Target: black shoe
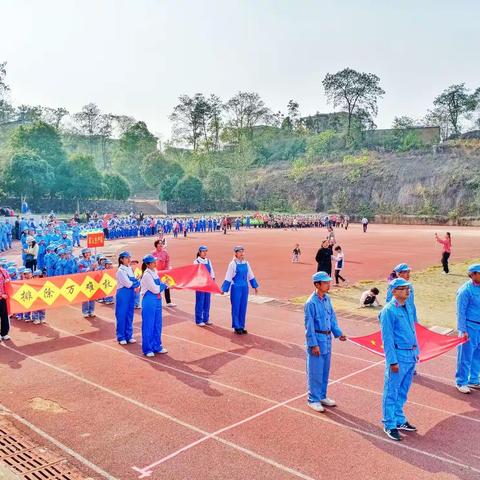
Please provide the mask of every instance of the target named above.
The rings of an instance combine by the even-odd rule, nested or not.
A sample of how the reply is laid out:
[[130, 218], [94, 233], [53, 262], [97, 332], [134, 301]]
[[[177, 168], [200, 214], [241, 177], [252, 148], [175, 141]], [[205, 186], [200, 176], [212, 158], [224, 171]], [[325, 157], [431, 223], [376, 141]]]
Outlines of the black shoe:
[[395, 429], [390, 429], [384, 428], [384, 432], [386, 433], [388, 437], [395, 441], [402, 441], [402, 439], [398, 431], [398, 429], [394, 428]]
[[241, 331], [242, 334], [246, 334], [249, 332], [247, 330], [243, 329]]
[[241, 329], [234, 329], [235, 334], [241, 335], [242, 333], [243, 335], [243, 330]]
[[417, 430], [417, 428], [409, 423], [408, 421], [407, 421], [402, 424], [397, 426], [398, 431], [399, 430], [411, 432], [416, 432]]

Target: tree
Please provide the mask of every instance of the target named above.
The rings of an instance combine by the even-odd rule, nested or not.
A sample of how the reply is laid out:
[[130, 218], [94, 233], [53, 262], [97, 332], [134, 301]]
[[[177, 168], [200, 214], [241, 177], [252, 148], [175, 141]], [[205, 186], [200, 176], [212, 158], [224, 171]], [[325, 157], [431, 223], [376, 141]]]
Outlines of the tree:
[[266, 106], [258, 93], [252, 92], [240, 92], [225, 103], [225, 109], [230, 113], [230, 118], [228, 123], [233, 132], [237, 142], [246, 134], [251, 138], [253, 133], [253, 127], [257, 125], [262, 121], [267, 119], [272, 114]]
[[287, 118], [286, 116], [282, 123], [282, 128], [291, 131], [296, 130], [299, 124], [299, 104], [293, 100], [289, 100], [287, 107]]
[[414, 128], [418, 123], [413, 118], [406, 116], [401, 116], [399, 117], [395, 116], [392, 125], [393, 130], [394, 129], [407, 129]]
[[205, 193], [208, 199], [215, 204], [220, 204], [223, 202], [231, 200], [232, 196], [232, 185], [229, 177], [225, 170], [221, 169], [213, 169], [208, 174], [205, 181]]
[[311, 135], [307, 137], [306, 158], [311, 161], [319, 157], [328, 157], [333, 151], [342, 149], [345, 146], [343, 138], [333, 130], [327, 130], [316, 135]]
[[108, 148], [109, 143], [108, 143], [113, 131], [112, 119], [112, 115], [108, 114], [102, 114], [100, 116], [98, 128], [98, 135], [100, 139], [102, 159], [104, 171], [111, 167], [110, 156], [110, 152]]
[[115, 174], [106, 173], [103, 177], [104, 191], [104, 197], [109, 199], [120, 200], [128, 200], [130, 193], [130, 189], [128, 183], [121, 175]]
[[169, 201], [174, 199], [176, 186], [184, 175], [184, 171], [178, 163], [174, 162], [169, 162], [166, 171], [165, 175], [162, 179], [160, 186], [159, 199], [165, 201]]
[[466, 88], [464, 83], [450, 86], [434, 99], [434, 106], [447, 113], [448, 120], [453, 129], [453, 133], [457, 135], [461, 133], [460, 119], [466, 114], [475, 110], [478, 101], [476, 98], [475, 93], [471, 94]]
[[42, 116], [43, 110], [41, 106], [20, 105], [17, 109], [18, 115], [18, 119], [21, 124], [25, 124], [30, 123], [37, 122], [42, 120]]
[[223, 103], [219, 97], [213, 94], [211, 94], [208, 100], [209, 109], [208, 114], [208, 121], [210, 137], [210, 143], [215, 151], [219, 150], [220, 146], [220, 134], [222, 126], [222, 119]]
[[242, 138], [229, 159], [229, 166], [232, 171], [232, 175], [234, 179], [234, 189], [238, 200], [244, 204], [246, 204], [247, 196], [247, 181], [249, 176], [249, 172], [256, 159], [255, 152], [251, 143], [246, 140], [247, 139]]
[[0, 124], [9, 122], [9, 121], [13, 120], [15, 114], [15, 110], [8, 100], [8, 93], [10, 89], [6, 81], [6, 73], [7, 75], [6, 66], [6, 62], [2, 62], [4, 63], [0, 63]]
[[140, 173], [146, 185], [152, 188], [158, 188], [168, 171], [169, 166], [163, 154], [159, 151], [154, 151], [146, 156], [140, 168]]
[[174, 193], [175, 199], [186, 202], [190, 204], [200, 204], [203, 200], [204, 195], [202, 182], [196, 177], [191, 176], [187, 176], [178, 182], [175, 188]]
[[351, 138], [352, 119], [359, 111], [363, 115], [376, 116], [378, 111], [377, 100], [386, 92], [379, 86], [380, 78], [374, 74], [360, 72], [347, 68], [334, 74], [327, 74], [322, 82], [328, 99], [332, 103], [334, 107], [339, 107], [346, 110], [348, 115], [347, 132], [347, 137]]
[[111, 117], [114, 124], [114, 129], [117, 135], [120, 136], [124, 134], [130, 127], [136, 123], [136, 121], [133, 117], [125, 115], [113, 115], [112, 113]]
[[42, 113], [42, 120], [52, 126], [58, 130], [60, 127], [62, 120], [65, 116], [69, 115], [69, 113], [65, 108], [61, 107], [56, 108], [44, 107]]
[[428, 111], [426, 115], [423, 120], [423, 123], [425, 126], [438, 127], [440, 128], [440, 136], [442, 140], [446, 140], [450, 136], [451, 128], [451, 123], [450, 123], [448, 110], [443, 106], [438, 106], [433, 109]]
[[38, 198], [48, 192], [51, 186], [53, 179], [53, 170], [47, 162], [34, 153], [26, 151], [14, 153], [6, 169], [4, 181], [6, 191], [13, 194], [21, 197], [26, 196], [34, 198]]
[[69, 165], [72, 180], [69, 186], [68, 193], [70, 197], [78, 200], [83, 199], [101, 198], [103, 193], [103, 178], [99, 171], [96, 169], [93, 156], [86, 154], [78, 153], [73, 155], [68, 163]]

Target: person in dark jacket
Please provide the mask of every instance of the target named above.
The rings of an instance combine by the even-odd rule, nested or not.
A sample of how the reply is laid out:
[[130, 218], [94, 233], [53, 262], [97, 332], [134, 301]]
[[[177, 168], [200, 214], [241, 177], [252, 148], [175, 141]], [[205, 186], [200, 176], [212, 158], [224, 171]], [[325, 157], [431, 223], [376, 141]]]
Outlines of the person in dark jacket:
[[317, 252], [315, 259], [317, 263], [317, 272], [321, 271], [326, 272], [330, 277], [332, 269], [332, 258], [333, 252], [332, 245], [330, 245], [328, 240], [323, 240], [320, 248]]

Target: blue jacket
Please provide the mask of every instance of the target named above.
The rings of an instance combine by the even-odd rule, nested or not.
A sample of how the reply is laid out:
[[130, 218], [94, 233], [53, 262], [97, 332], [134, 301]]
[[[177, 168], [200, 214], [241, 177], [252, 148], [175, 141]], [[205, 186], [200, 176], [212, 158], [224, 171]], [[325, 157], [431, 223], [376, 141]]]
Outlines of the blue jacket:
[[[413, 285], [411, 285], [410, 288], [410, 293], [406, 303], [410, 305], [411, 308], [414, 316], [414, 321], [418, 323], [417, 313], [415, 304], [414, 289]], [[386, 303], [390, 302], [392, 300], [393, 296], [392, 290], [390, 286], [388, 286], [386, 296]]]
[[414, 314], [410, 304], [406, 303], [402, 306], [393, 298], [382, 310], [379, 314], [383, 346], [387, 366], [401, 362], [416, 362], [419, 355], [418, 341], [416, 336]]
[[335, 338], [343, 335], [338, 323], [329, 295], [326, 293], [322, 300], [314, 291], [307, 301], [304, 306], [304, 317], [306, 341], [307, 347], [319, 346], [322, 354], [330, 353], [331, 349], [331, 335], [315, 332], [318, 331], [331, 331]]
[[458, 331], [465, 332], [467, 331], [467, 321], [469, 326], [480, 330], [480, 285], [475, 285], [472, 280], [468, 280], [457, 292], [457, 327]]

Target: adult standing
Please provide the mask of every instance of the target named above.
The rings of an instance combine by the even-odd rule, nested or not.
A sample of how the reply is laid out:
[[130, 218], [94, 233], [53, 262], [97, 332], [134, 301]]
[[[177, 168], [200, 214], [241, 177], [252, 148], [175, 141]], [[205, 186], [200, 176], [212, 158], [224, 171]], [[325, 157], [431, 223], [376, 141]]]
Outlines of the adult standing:
[[[202, 327], [213, 324], [209, 319], [210, 313], [211, 293], [196, 291], [195, 316], [196, 325]], [[207, 246], [200, 246], [197, 253], [197, 257], [193, 263], [198, 264], [205, 265], [212, 279], [215, 279], [215, 275], [212, 264], [209, 258], [207, 258], [208, 250]]]
[[224, 281], [221, 289], [223, 294], [230, 291], [232, 322], [232, 327], [236, 334], [247, 334], [245, 327], [246, 315], [249, 292], [249, 282], [257, 295], [259, 285], [250, 266], [249, 262], [245, 260], [245, 250], [243, 246], [236, 246], [234, 249], [234, 257], [228, 266]]
[[[170, 270], [170, 257], [167, 251], [164, 247], [163, 240], [157, 239], [154, 243], [155, 250], [151, 253], [156, 260], [156, 265], [157, 271]], [[164, 291], [166, 306], [172, 307], [176, 307], [177, 305], [171, 301], [171, 295], [169, 289], [165, 289]]]
[[156, 266], [157, 260], [153, 255], [149, 254], [143, 258], [142, 269], [141, 289], [142, 305], [142, 350], [145, 356], [150, 357], [154, 357], [156, 353], [165, 354], [169, 351], [162, 346], [161, 338], [162, 328], [162, 311], [161, 292], [168, 289], [167, 285], [161, 282], [157, 272]]
[[331, 277], [325, 272], [321, 271], [313, 275], [312, 279], [315, 289], [305, 304], [304, 309], [304, 317], [307, 353], [306, 366], [308, 390], [308, 406], [318, 412], [324, 412], [324, 406], [332, 407], [336, 405], [335, 401], [327, 397], [327, 390], [330, 368], [332, 335], [342, 341], [346, 340], [339, 326], [328, 292], [331, 284]]
[[115, 307], [116, 327], [116, 333], [117, 341], [122, 345], [129, 343], [137, 343], [133, 336], [133, 326], [135, 299], [135, 289], [139, 287], [140, 283], [135, 277], [135, 275], [130, 265], [131, 259], [129, 252], [124, 251], [119, 254], [118, 263], [118, 269], [116, 274], [117, 286]]
[[0, 340], [9, 340], [10, 338], [9, 334], [10, 324], [7, 307], [7, 298], [6, 285], [10, 280], [10, 276], [8, 272], [4, 268], [0, 266], [0, 319], [1, 323], [0, 328]]
[[409, 390], [411, 386], [419, 354], [418, 341], [416, 336], [414, 316], [412, 309], [407, 300], [411, 284], [403, 278], [396, 278], [390, 284], [393, 296], [392, 300], [383, 308], [379, 315], [381, 328], [382, 341], [385, 354], [385, 370], [382, 408], [384, 431], [389, 438], [396, 441], [402, 440], [398, 430], [412, 432], [417, 429], [407, 421], [403, 409], [407, 399]]
[[[85, 248], [80, 251], [82, 256], [78, 263], [78, 272], [83, 273], [91, 271], [95, 271], [97, 268], [97, 263], [92, 259], [91, 254], [91, 248]], [[89, 300], [82, 303], [82, 313], [84, 318], [95, 317], [95, 300]]]
[[468, 275], [470, 278], [459, 290], [457, 294], [457, 328], [459, 335], [468, 338], [468, 342], [458, 346], [456, 378], [457, 389], [462, 393], [470, 393], [471, 389], [480, 389], [479, 379], [480, 369], [480, 264], [473, 264], [468, 269]]
[[447, 231], [444, 239], [441, 239], [435, 232], [435, 240], [442, 245], [442, 256], [441, 261], [443, 269], [443, 274], [449, 274], [449, 268], [448, 261], [451, 254], [451, 245], [452, 247], [451, 234]]
[[333, 254], [332, 245], [330, 245], [328, 240], [323, 240], [320, 248], [317, 252], [315, 259], [317, 263], [317, 272], [323, 271], [329, 276], [331, 276], [332, 266], [332, 256]]
[[29, 268], [33, 271], [36, 270], [39, 247], [35, 240], [33, 236], [27, 236], [26, 240], [27, 246], [24, 250], [25, 258], [25, 268]]
[[363, 217], [361, 221], [363, 229], [363, 232], [366, 233], [367, 231], [368, 226], [369, 222], [368, 218], [364, 217]]

